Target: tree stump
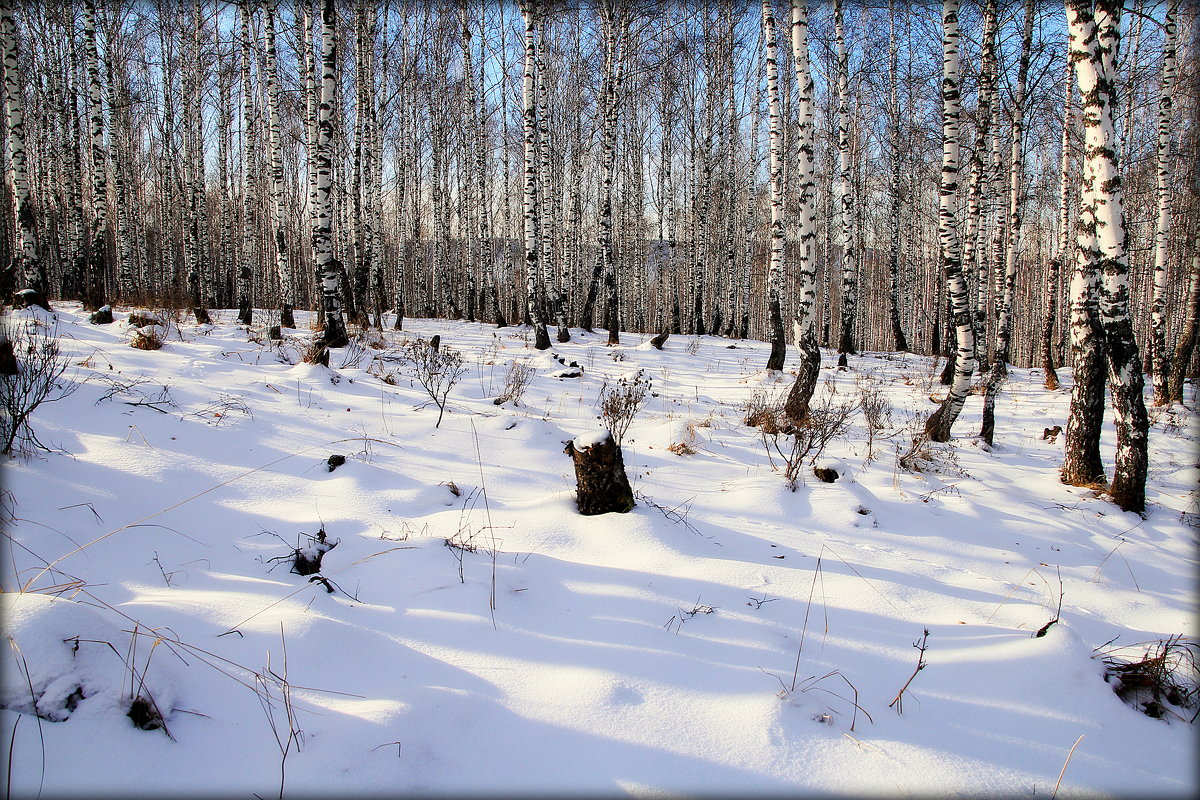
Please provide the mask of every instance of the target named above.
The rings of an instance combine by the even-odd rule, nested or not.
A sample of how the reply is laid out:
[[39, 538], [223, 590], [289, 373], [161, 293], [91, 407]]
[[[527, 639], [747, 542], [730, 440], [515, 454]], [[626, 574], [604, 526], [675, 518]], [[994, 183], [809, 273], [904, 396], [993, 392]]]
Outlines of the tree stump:
[[606, 429], [595, 433], [584, 434], [566, 444], [564, 452], [572, 457], [577, 481], [577, 502], [580, 513], [584, 515], [597, 515], [611, 512], [626, 513], [635, 506], [633, 492], [626, 476], [621, 448]]
[[656, 350], [662, 350], [666, 341], [669, 336], [669, 331], [665, 330], [650, 339], [650, 343]]
[[105, 305], [89, 316], [89, 322], [96, 325], [109, 324], [114, 321], [111, 305]]

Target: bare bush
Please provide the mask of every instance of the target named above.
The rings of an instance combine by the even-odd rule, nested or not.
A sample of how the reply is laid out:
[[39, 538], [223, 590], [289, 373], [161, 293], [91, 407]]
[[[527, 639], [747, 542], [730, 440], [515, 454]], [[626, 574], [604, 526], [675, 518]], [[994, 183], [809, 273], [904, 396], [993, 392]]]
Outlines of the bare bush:
[[529, 384], [536, 373], [535, 368], [528, 364], [514, 359], [509, 366], [505, 376], [505, 382], [503, 390], [493, 401], [497, 406], [509, 401], [515, 405], [519, 404]]
[[1200, 708], [1189, 718], [1179, 714], [1200, 706], [1200, 645], [1193, 639], [1178, 634], [1163, 640], [1111, 647], [1111, 642], [1098, 648], [1095, 655], [1105, 666], [1105, 680], [1113, 686], [1114, 691], [1123, 701], [1153, 718], [1164, 719], [1171, 717], [1194, 722], [1200, 714]]
[[430, 397], [440, 411], [435, 428], [440, 426], [449, 393], [466, 371], [465, 361], [461, 353], [448, 346], [435, 346], [430, 342], [418, 339], [408, 344], [404, 350], [405, 355], [411, 363], [412, 376]]
[[618, 378], [612, 386], [606, 382], [602, 385], [599, 396], [600, 419], [619, 447], [633, 419], [640, 409], [651, 383], [642, 370]]
[[754, 419], [760, 431], [769, 460], [774, 468], [773, 453], [782, 459], [782, 467], [788, 487], [794, 491], [799, 484], [804, 463], [814, 465], [831, 442], [845, 433], [857, 403], [835, 403], [836, 389], [827, 382], [824, 389], [810, 406], [805, 419], [797, 424], [787, 416], [780, 401], [768, 402], [764, 396], [753, 398], [746, 419]]
[[35, 319], [30, 319], [14, 331], [10, 331], [7, 323], [0, 322], [0, 346], [6, 351], [11, 347], [15, 363], [0, 376], [0, 430], [3, 440], [2, 454], [27, 454], [34, 449], [50, 450], [37, 437], [29, 422], [30, 417], [41, 404], [61, 400], [78, 388], [75, 382], [62, 379], [70, 361], [61, 351], [56, 327]]
[[891, 417], [892, 405], [885, 395], [881, 387], [867, 376], [859, 376], [857, 383], [860, 396], [859, 405], [862, 411], [866, 422], [868, 438], [866, 462], [869, 464], [874, 458], [873, 450], [875, 439], [883, 429], [891, 424]]

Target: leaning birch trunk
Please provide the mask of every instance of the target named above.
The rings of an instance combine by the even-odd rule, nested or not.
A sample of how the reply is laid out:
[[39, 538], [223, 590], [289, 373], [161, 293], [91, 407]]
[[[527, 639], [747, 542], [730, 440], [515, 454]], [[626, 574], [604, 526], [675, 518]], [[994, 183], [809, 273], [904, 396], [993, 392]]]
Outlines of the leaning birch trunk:
[[84, 30], [86, 67], [88, 82], [88, 112], [90, 147], [92, 166], [92, 199], [94, 211], [87, 264], [83, 282], [83, 301], [85, 309], [96, 311], [104, 305], [105, 283], [108, 261], [108, 225], [107, 176], [104, 141], [105, 130], [96, 30], [96, 0], [84, 0]]
[[799, 226], [798, 281], [793, 323], [793, 334], [799, 353], [797, 377], [785, 402], [785, 413], [798, 423], [805, 419], [817, 382], [820, 364], [820, 353], [816, 336], [816, 269], [815, 250], [816, 232], [813, 83], [807, 37], [807, 0], [791, 0], [791, 39], [798, 92], [798, 155], [797, 168], [799, 188]]
[[943, 155], [939, 191], [939, 234], [940, 254], [947, 291], [950, 299], [957, 335], [956, 363], [950, 391], [941, 405], [925, 422], [925, 432], [934, 441], [949, 441], [952, 426], [965, 402], [974, 368], [975, 338], [967, 289], [962, 273], [961, 245], [956, 228], [956, 195], [958, 187], [959, 157], [958, 139], [961, 113], [958, 0], [943, 0], [943, 79], [942, 83]]
[[[1116, 139], [1112, 122], [1112, 107], [1116, 74], [1115, 61], [1120, 39], [1121, 6], [1119, 0], [1097, 0], [1095, 7], [1095, 43], [1090, 48], [1095, 57], [1078, 62], [1076, 72], [1084, 105], [1085, 152], [1095, 163], [1095, 215], [1101, 274], [1099, 308], [1104, 335], [1117, 441], [1110, 495], [1121, 510], [1141, 513], [1145, 508], [1145, 486], [1147, 470], [1148, 420], [1144, 397], [1144, 377], [1129, 310], [1129, 268], [1120, 171], [1115, 150]], [[1068, 19], [1079, 16], [1078, 7], [1086, 4], [1080, 0], [1069, 0]]]
[[1168, 381], [1169, 365], [1166, 338], [1166, 314], [1168, 239], [1172, 216], [1171, 199], [1171, 147], [1174, 85], [1176, 72], [1177, 19], [1179, 0], [1169, 0], [1165, 20], [1165, 36], [1158, 118], [1157, 171], [1158, 211], [1155, 239], [1154, 280], [1151, 310], [1153, 405], [1164, 406], [1170, 403]]
[[1074, 68], [1069, 58], [1066, 63], [1063, 111], [1063, 129], [1061, 139], [1059, 198], [1059, 238], [1055, 255], [1049, 262], [1046, 280], [1046, 305], [1041, 335], [1041, 357], [1044, 376], [1044, 387], [1049, 390], [1057, 390], [1060, 384], [1054, 364], [1054, 350], [1053, 339], [1057, 308], [1058, 286], [1062, 269], [1066, 262], [1070, 238], [1070, 134], [1072, 126], [1072, 99], [1074, 88]]
[[[848, 355], [857, 354], [854, 338], [854, 326], [857, 302], [856, 252], [854, 238], [854, 199], [851, 187], [851, 160], [849, 136], [850, 118], [848, 109], [849, 89], [849, 64], [844, 32], [842, 0], [834, 0], [835, 34], [837, 45], [837, 142], [839, 157], [839, 168], [837, 188], [842, 255], [841, 305], [838, 367], [846, 367]], [[957, 117], [955, 136], [957, 140]]]
[[1023, 173], [1023, 155], [1022, 145], [1027, 83], [1033, 32], [1034, 0], [1026, 0], [1024, 25], [1016, 86], [1014, 90], [1011, 135], [1009, 201], [1006, 251], [1002, 288], [998, 310], [993, 360], [984, 386], [984, 403], [980, 436], [989, 447], [993, 444], [996, 398], [1007, 376], [1007, 364], [1010, 353], [1012, 307], [1022, 225], [1021, 204]]
[[321, 342], [325, 348], [344, 347], [348, 342], [341, 302], [338, 265], [332, 249], [332, 190], [333, 110], [336, 69], [336, 19], [335, 0], [324, 0], [322, 15], [321, 40], [321, 89], [318, 110], [315, 162], [315, 201], [312, 237], [316, 271], [321, 282], [322, 305], [325, 319]]
[[771, 346], [766, 370], [783, 370], [786, 346], [781, 310], [781, 295], [784, 279], [784, 246], [782, 152], [782, 121], [778, 69], [777, 65], [775, 24], [772, 0], [762, 0], [762, 23], [766, 54], [765, 60], [769, 102], [769, 171], [771, 210], [770, 223], [770, 258], [767, 279]]
[[275, 25], [278, 0], [266, 0], [264, 33], [266, 53], [268, 131], [271, 177], [271, 222], [277, 275], [280, 288], [279, 302], [281, 327], [294, 328], [295, 290], [288, 250], [284, 214], [284, 176], [280, 138], [279, 109], [279, 80], [277, 60]]
[[20, 281], [21, 304], [36, 305], [49, 310], [47, 298], [48, 285], [44, 266], [38, 257], [36, 233], [37, 223], [34, 204], [31, 196], [26, 157], [24, 127], [24, 107], [21, 95], [20, 62], [13, 13], [12, 0], [5, 0], [0, 6], [0, 48], [3, 56], [6, 117], [8, 140], [8, 173], [14, 194], [15, 231], [18, 239], [17, 246], [13, 248], [15, 256], [10, 269], [14, 279]]
[[542, 314], [543, 307], [538, 269], [539, 248], [538, 229], [536, 129], [535, 80], [536, 50], [535, 46], [536, 10], [536, 0], [521, 0], [520, 7], [525, 24], [523, 82], [524, 186], [524, 225], [526, 280], [526, 300], [527, 312], [534, 328], [536, 349], [543, 350], [549, 349], [551, 344], [545, 320]]

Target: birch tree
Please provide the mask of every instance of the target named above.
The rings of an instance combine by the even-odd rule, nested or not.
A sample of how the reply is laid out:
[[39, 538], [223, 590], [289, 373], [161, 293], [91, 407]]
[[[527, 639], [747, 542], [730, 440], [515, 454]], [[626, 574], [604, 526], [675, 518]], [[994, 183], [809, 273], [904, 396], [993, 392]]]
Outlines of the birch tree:
[[797, 377], [785, 402], [785, 412], [792, 420], [803, 421], [807, 415], [809, 404], [816, 387], [820, 364], [820, 354], [816, 334], [816, 218], [814, 141], [815, 137], [813, 79], [809, 56], [807, 0], [791, 0], [791, 46], [798, 90], [798, 146], [797, 179], [799, 187], [799, 243], [796, 296], [794, 309], [793, 334], [799, 353]]
[[775, 24], [772, 0], [762, 0], [762, 28], [766, 51], [765, 62], [769, 109], [769, 173], [771, 210], [770, 215], [770, 258], [767, 278], [768, 296], [768, 311], [771, 347], [766, 369], [771, 370], [783, 370], [786, 345], [781, 309], [781, 294], [784, 281], [784, 246], [782, 152], [782, 123]]
[[1070, 240], [1070, 177], [1071, 159], [1070, 136], [1073, 122], [1072, 101], [1074, 90], [1074, 68], [1070, 58], [1066, 59], [1059, 178], [1058, 242], [1055, 252], [1048, 265], [1045, 288], [1045, 309], [1041, 334], [1041, 357], [1044, 387], [1049, 390], [1056, 390], [1060, 384], [1054, 364], [1054, 351], [1053, 338], [1057, 313], [1057, 300], [1060, 275], [1067, 259]]
[[1177, 18], [1180, 0], [1168, 0], [1165, 21], [1165, 35], [1158, 114], [1156, 159], [1157, 173], [1157, 218], [1153, 272], [1153, 295], [1151, 312], [1153, 405], [1162, 406], [1170, 404], [1168, 355], [1166, 337], [1166, 318], [1168, 241], [1172, 217], [1172, 175], [1171, 152], [1174, 86], [1176, 74], [1176, 53], [1178, 33]]
[[280, 327], [294, 328], [295, 289], [289, 253], [285, 223], [284, 174], [280, 136], [280, 111], [279, 107], [280, 91], [276, 38], [276, 17], [278, 9], [278, 0], [266, 0], [264, 27], [267, 93], [267, 120], [271, 183], [271, 236], [274, 248], [276, 272], [279, 284]]
[[108, 223], [107, 176], [105, 146], [105, 123], [99, 67], [95, 0], [84, 0], [84, 22], [85, 54], [88, 89], [87, 102], [92, 173], [92, 201], [94, 208], [87, 264], [83, 282], [83, 302], [85, 310], [97, 310], [104, 305], [105, 285], [108, 263]]
[[258, 230], [256, 181], [254, 173], [257, 125], [253, 101], [250, 26], [252, 0], [243, 0], [240, 15], [240, 41], [242, 96], [242, 245], [236, 273], [236, 299], [238, 310], [238, 323], [251, 326], [253, 319], [253, 309], [251, 297], [251, 280], [257, 253], [256, 242]]
[[[1129, 313], [1128, 260], [1121, 180], [1116, 151], [1118, 143], [1113, 124], [1113, 104], [1116, 75], [1115, 62], [1120, 41], [1121, 7], [1117, 0], [1067, 0], [1071, 58], [1075, 64], [1082, 105], [1085, 140], [1085, 156], [1078, 245], [1080, 272], [1099, 277], [1098, 317], [1106, 354], [1117, 436], [1114, 475], [1108, 491], [1115, 503], [1125, 511], [1143, 512], [1145, 505], [1148, 421], [1143, 395], [1144, 380]], [[1097, 393], [1103, 401], [1103, 371], [1081, 374], [1077, 365], [1068, 430], [1068, 447], [1072, 447], [1070, 422], [1088, 413]], [[1079, 280], [1078, 291], [1094, 290], [1096, 280]], [[1069, 454], [1064, 463], [1064, 481], [1071, 462]]]
[[942, 271], [950, 301], [957, 335], [956, 362], [950, 390], [940, 406], [925, 422], [925, 432], [933, 441], [949, 441], [952, 426], [965, 402], [974, 368], [975, 337], [967, 289], [963, 276], [961, 246], [956, 227], [956, 216], [959, 164], [959, 133], [961, 109], [959, 38], [959, 0], [944, 0], [942, 18], [943, 79], [941, 92], [942, 104], [942, 137], [943, 151], [939, 190], [938, 233]]
[[995, 336], [994, 354], [984, 386], [984, 405], [980, 436], [989, 447], [993, 444], [996, 398], [1006, 377], [1010, 350], [1013, 295], [1021, 243], [1022, 213], [1022, 196], [1024, 173], [1023, 150], [1024, 119], [1026, 108], [1026, 93], [1031, 53], [1035, 7], [1034, 0], [1026, 0], [1024, 21], [1016, 85], [1014, 90], [1010, 137], [1011, 141], [1007, 237]]
[[[837, 100], [837, 142], [839, 165], [837, 187], [842, 263], [841, 304], [838, 367], [846, 367], [848, 355], [857, 353], [854, 337], [854, 326], [857, 302], [856, 246], [854, 239], [854, 199], [851, 185], [850, 118], [848, 105], [849, 97], [849, 61], [843, 22], [843, 0], [835, 0], [834, 5], [836, 46]], [[957, 117], [955, 135], [957, 138]]]
[[334, 95], [337, 60], [336, 11], [336, 0], [324, 0], [322, 12], [321, 37], [321, 84], [317, 116], [315, 153], [309, 153], [315, 164], [313, 179], [314, 215], [312, 234], [315, 268], [320, 280], [323, 312], [325, 317], [322, 342], [325, 347], [343, 347], [349, 342], [343, 316], [338, 264], [334, 257], [332, 235], [333, 202], [332, 193], [332, 175], [334, 120]]
[[0, 51], [3, 59], [5, 116], [7, 128], [7, 170], [14, 196], [13, 207], [17, 240], [11, 265], [6, 267], [19, 283], [23, 293], [23, 305], [36, 305], [48, 310], [48, 282], [44, 266], [38, 255], [37, 238], [37, 220], [34, 203], [30, 190], [25, 141], [25, 115], [21, 89], [21, 64], [13, 14], [12, 0], [4, 0], [0, 5]]
[[536, 43], [535, 39], [539, 0], [520, 0], [520, 8], [525, 26], [522, 94], [523, 108], [524, 166], [524, 201], [523, 205], [526, 279], [526, 308], [535, 332], [535, 349], [548, 350], [551, 344], [543, 312], [544, 306], [539, 276], [538, 201], [537, 112], [535, 92], [536, 84]]

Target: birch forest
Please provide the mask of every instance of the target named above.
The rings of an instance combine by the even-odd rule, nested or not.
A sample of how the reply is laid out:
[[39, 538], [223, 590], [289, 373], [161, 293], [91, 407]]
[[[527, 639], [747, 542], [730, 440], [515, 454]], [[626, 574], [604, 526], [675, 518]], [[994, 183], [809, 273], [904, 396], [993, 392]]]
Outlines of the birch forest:
[[[768, 368], [796, 373], [789, 413], [801, 419], [816, 380], [819, 348], [835, 348], [843, 366], [865, 350], [945, 355], [947, 396], [926, 425], [931, 437], [945, 440], [969, 390], [985, 393], [984, 438], [1008, 365], [1041, 367], [1051, 389], [1059, 366], [1076, 370], [1063, 480], [1082, 483], [1099, 477], [1098, 432], [1108, 383], [1119, 423], [1118, 463], [1145, 472], [1143, 383], [1157, 406], [1181, 400], [1183, 381], [1195, 377], [1200, 244], [1200, 35], [1193, 3], [1099, 0], [945, 3], [616, 0], [581, 2], [222, 0], [5, 0], [0, 14], [6, 118], [2, 296], [21, 305], [77, 300], [93, 311], [114, 303], [185, 310], [204, 324], [211, 309], [236, 309], [239, 324], [293, 326], [295, 309], [317, 310], [324, 345], [337, 348], [364, 327], [402, 330], [407, 316], [530, 326], [538, 350], [596, 326], [616, 345], [622, 332], [700, 334], [770, 341]], [[1136, 487], [1122, 505], [1140, 507]]]

